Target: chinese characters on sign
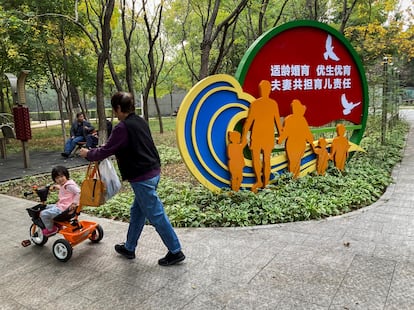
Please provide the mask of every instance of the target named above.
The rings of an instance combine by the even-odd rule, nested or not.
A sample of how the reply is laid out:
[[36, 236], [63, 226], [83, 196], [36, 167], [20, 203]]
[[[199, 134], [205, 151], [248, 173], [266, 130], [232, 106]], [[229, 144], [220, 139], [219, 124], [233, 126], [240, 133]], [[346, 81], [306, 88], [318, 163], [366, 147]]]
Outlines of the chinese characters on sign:
[[[295, 91], [302, 90], [306, 91], [315, 90], [346, 89], [352, 89], [351, 70], [351, 66], [347, 65], [325, 65], [321, 64], [314, 68], [309, 65], [304, 64], [300, 65], [276, 64], [270, 66], [272, 91]], [[314, 70], [316, 74], [316, 78], [312, 78], [309, 73]]]

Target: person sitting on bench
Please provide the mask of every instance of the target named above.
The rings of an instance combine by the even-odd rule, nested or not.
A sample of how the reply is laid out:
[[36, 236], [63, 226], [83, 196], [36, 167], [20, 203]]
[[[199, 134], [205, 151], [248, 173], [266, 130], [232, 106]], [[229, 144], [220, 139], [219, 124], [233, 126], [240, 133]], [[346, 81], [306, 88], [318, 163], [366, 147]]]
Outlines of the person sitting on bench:
[[70, 138], [66, 142], [64, 148], [64, 152], [60, 154], [66, 158], [68, 158], [76, 146], [80, 142], [86, 142], [86, 136], [95, 129], [87, 120], [85, 120], [84, 113], [80, 112], [76, 114], [76, 120], [72, 124], [70, 131]]
[[[93, 130], [86, 138], [86, 143], [85, 147], [89, 149], [96, 148], [98, 145], [98, 132], [95, 130]], [[112, 125], [111, 121], [107, 120], [106, 119], [107, 131], [107, 137], [109, 137], [112, 131]]]

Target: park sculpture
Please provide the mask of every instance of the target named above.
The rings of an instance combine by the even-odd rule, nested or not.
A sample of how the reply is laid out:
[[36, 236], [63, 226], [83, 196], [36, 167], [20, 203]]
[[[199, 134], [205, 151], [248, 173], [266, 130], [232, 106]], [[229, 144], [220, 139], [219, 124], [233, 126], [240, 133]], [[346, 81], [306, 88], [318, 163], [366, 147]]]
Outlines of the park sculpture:
[[312, 21], [297, 21], [271, 29], [256, 40], [243, 57], [234, 77], [226, 74], [217, 74], [205, 78], [192, 87], [183, 100], [178, 113], [176, 130], [178, 146], [184, 162], [189, 170], [201, 184], [213, 191], [229, 188], [236, 192], [241, 189], [256, 192], [275, 182], [277, 177], [284, 173], [290, 173], [295, 179], [315, 171], [317, 175], [324, 176], [330, 163], [340, 171], [344, 171], [350, 152], [363, 151], [359, 145], [366, 125], [368, 106], [368, 93], [364, 70], [356, 52], [345, 38], [334, 29], [324, 24]]

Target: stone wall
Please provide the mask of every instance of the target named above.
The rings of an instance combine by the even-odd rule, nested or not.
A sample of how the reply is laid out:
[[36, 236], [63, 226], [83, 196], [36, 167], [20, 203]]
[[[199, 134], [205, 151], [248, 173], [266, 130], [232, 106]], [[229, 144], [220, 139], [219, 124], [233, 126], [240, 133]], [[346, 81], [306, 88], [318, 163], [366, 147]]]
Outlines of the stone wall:
[[[168, 116], [172, 115], [175, 110], [179, 107], [186, 94], [186, 92], [178, 92], [180, 93], [175, 93], [170, 96], [169, 94], [158, 100], [161, 115], [164, 116]], [[156, 117], [157, 115], [156, 107], [153, 98], [149, 98], [148, 105], [148, 113], [149, 117]], [[141, 98], [137, 98], [139, 102], [139, 106], [141, 106]]]

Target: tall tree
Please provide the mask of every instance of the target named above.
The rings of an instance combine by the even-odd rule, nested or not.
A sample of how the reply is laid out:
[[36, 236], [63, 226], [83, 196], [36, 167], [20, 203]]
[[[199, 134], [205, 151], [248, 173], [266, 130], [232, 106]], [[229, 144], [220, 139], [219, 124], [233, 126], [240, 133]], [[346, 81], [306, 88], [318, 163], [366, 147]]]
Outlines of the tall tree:
[[[115, 4], [115, 0], [105, 0], [99, 1], [89, 0], [85, 0], [85, 6], [87, 25], [84, 25], [79, 19], [78, 0], [76, 0], [75, 7], [75, 18], [68, 18], [81, 28], [93, 45], [95, 53], [97, 57], [96, 84], [96, 101], [99, 126], [99, 143], [105, 143], [107, 136], [107, 131], [105, 110], [104, 103], [104, 96], [105, 66], [109, 57], [111, 36], [111, 20], [113, 13]], [[91, 27], [94, 33], [92, 34], [87, 27]]]
[[[227, 1], [217, 0], [210, 0], [206, 1], [196, 0], [183, 0], [174, 2], [173, 10], [183, 12], [183, 14], [175, 15], [177, 27], [181, 27], [181, 43], [182, 51], [193, 80], [197, 81], [209, 75], [220, 72], [225, 57], [229, 52], [236, 38], [235, 33], [238, 17], [247, 5], [248, 0], [231, 0]], [[194, 53], [199, 46], [199, 57], [194, 57]]]
[[[125, 45], [125, 69], [126, 67], [125, 77], [128, 88], [128, 90], [131, 94], [135, 95], [135, 91], [134, 87], [131, 54], [131, 46], [133, 34], [136, 28], [137, 24], [137, 19], [141, 11], [137, 9], [137, 0], [131, 0], [127, 2], [126, 0], [121, 0], [121, 10], [122, 32]], [[127, 28], [129, 23], [129, 29]]]
[[148, 121], [148, 101], [149, 93], [152, 87], [154, 100], [159, 120], [160, 129], [160, 133], [163, 133], [163, 127], [161, 115], [157, 99], [157, 84], [159, 71], [161, 71], [164, 62], [163, 57], [164, 54], [161, 48], [160, 51], [162, 54], [161, 60], [157, 67], [156, 60], [156, 44], [160, 39], [162, 20], [162, 16], [164, 8], [164, 1], [161, 1], [155, 8], [153, 19], [148, 11], [147, 2], [146, 0], [142, 0], [143, 17], [145, 26], [148, 48], [147, 58], [149, 67], [149, 76], [143, 92], [144, 114], [144, 118]]
[[343, 0], [343, 5], [341, 15], [341, 22], [339, 30], [342, 33], [344, 33], [346, 26], [348, 21], [351, 16], [351, 14], [353, 11], [358, 0], [353, 0], [348, 2], [348, 0]]

